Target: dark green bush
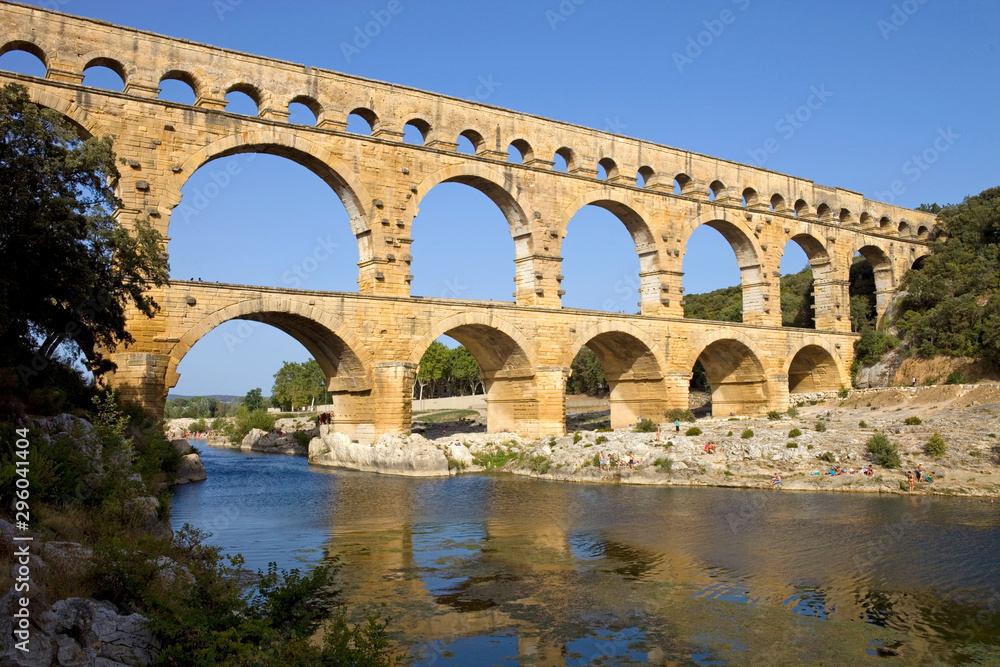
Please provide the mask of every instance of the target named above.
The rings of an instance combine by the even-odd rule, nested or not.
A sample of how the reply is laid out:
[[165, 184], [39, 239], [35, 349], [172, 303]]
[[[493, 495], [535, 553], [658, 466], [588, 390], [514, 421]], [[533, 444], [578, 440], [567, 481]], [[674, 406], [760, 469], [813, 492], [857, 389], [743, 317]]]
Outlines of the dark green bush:
[[200, 434], [205, 433], [208, 429], [207, 425], [204, 419], [199, 419], [189, 424], [188, 431], [196, 434]]
[[826, 423], [821, 420], [816, 423], [815, 430], [818, 432], [824, 432], [827, 430]]
[[776, 420], [781, 419], [782, 415], [779, 411], [775, 410], [770, 410], [766, 415], [769, 420]]
[[822, 454], [818, 455], [818, 459], [825, 462], [832, 463], [836, 463], [836, 458], [832, 452], [825, 452]]
[[303, 447], [308, 447], [311, 440], [311, 437], [304, 431], [295, 431], [291, 434], [295, 440], [297, 444]]
[[266, 409], [261, 409], [250, 411], [243, 406], [237, 408], [235, 420], [235, 428], [232, 438], [234, 442], [241, 442], [246, 435], [254, 428], [267, 432], [271, 431], [274, 427], [276, 420], [276, 416], [267, 412]]
[[943, 456], [947, 451], [947, 445], [945, 441], [939, 433], [934, 433], [930, 440], [926, 443], [924, 448], [926, 453], [930, 456], [937, 458]]
[[692, 426], [694, 427], [689, 427], [686, 431], [685, 436], [697, 436], [702, 434], [702, 430], [696, 426]]
[[695, 422], [696, 419], [692, 411], [689, 409], [674, 408], [666, 411], [664, 414], [666, 421], [673, 423], [674, 421], [689, 422]]
[[786, 448], [798, 448], [798, 443], [793, 442], [790, 442], [786, 443]]
[[634, 425], [633, 432], [642, 433], [657, 432], [657, 423], [649, 419], [644, 418]]
[[741, 438], [746, 439], [748, 439], [754, 437], [754, 433], [752, 429], [747, 429], [742, 432], [741, 437]]
[[607, 437], [603, 435], [599, 435], [595, 440], [595, 445], [599, 445], [604, 443], [607, 442]]
[[801, 430], [797, 428], [794, 428], [789, 431], [788, 436], [788, 437], [793, 438], [795, 438], [801, 436], [802, 434]]
[[867, 451], [872, 454], [878, 464], [886, 468], [891, 469], [899, 467], [902, 463], [895, 443], [891, 442], [887, 436], [880, 432], [876, 432], [866, 443]]
[[904, 421], [904, 425], [918, 425], [922, 424], [922, 419], [917, 416], [907, 417]]

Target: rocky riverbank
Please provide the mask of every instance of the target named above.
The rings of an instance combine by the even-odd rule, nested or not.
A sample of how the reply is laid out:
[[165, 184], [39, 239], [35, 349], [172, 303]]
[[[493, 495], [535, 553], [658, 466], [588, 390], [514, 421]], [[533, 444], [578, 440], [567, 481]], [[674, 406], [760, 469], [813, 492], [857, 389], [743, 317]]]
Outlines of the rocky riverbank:
[[[1000, 387], [994, 384], [857, 390], [842, 398], [838, 393], [795, 397], [799, 405], [791, 412], [756, 418], [703, 419], [682, 423], [678, 432], [672, 424], [659, 424], [659, 432], [637, 433], [632, 430], [580, 431], [564, 436], [530, 441], [513, 435], [463, 432], [458, 423], [448, 436], [428, 440], [420, 434], [381, 436], [373, 446], [359, 445], [338, 434], [323, 432], [309, 444], [310, 462], [373, 472], [422, 476], [498, 471], [562, 481], [609, 483], [729, 486], [767, 488], [777, 473], [783, 489], [907, 493], [906, 472], [920, 466], [934, 481], [916, 483], [916, 493], [1000, 497]], [[874, 477], [860, 472], [874, 463], [865, 443], [877, 432], [884, 433], [897, 447], [903, 465], [893, 470], [876, 464]], [[938, 456], [927, 452], [927, 443], [936, 432], [946, 442], [946, 451]], [[601, 466], [602, 454], [613, 463]]]

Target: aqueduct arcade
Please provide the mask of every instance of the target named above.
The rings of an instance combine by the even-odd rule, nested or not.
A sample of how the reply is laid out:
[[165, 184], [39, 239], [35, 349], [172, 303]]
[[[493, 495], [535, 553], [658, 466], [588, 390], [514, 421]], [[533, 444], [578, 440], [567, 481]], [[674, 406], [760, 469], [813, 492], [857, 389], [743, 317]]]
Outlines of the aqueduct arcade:
[[[711, 382], [715, 414], [744, 414], [788, 407], [789, 393], [832, 389], [848, 383], [852, 349], [848, 286], [851, 262], [860, 252], [874, 267], [880, 318], [904, 271], [927, 252], [934, 216], [869, 200], [858, 193], [766, 170], [483, 104], [199, 44], [19, 4], [0, 3], [0, 54], [17, 49], [35, 55], [45, 67], [44, 78], [0, 71], [0, 82], [26, 85], [34, 102], [68, 116], [88, 135], [114, 137], [116, 154], [125, 161], [118, 185], [122, 225], [143, 218], [169, 239], [171, 219], [183, 215], [182, 187], [196, 170], [214, 160], [241, 153], [266, 153], [291, 159], [318, 175], [345, 204], [358, 248], [358, 293], [319, 292], [177, 281], [153, 294], [162, 308], [152, 320], [136, 315], [129, 326], [136, 343], [114, 355], [119, 368], [110, 382], [151, 408], [161, 410], [184, 354], [208, 331], [230, 319], [255, 319], [288, 332], [312, 353], [326, 373], [342, 428], [359, 438], [409, 430], [411, 390], [416, 363], [430, 342], [445, 334], [462, 342], [479, 361], [488, 391], [489, 429], [534, 434], [563, 433], [565, 385], [573, 355], [585, 344], [599, 356], [611, 387], [613, 426], [687, 404], [687, 388], [694, 362], [700, 360]], [[515, 250], [511, 302], [481, 302], [411, 297], [414, 227], [423, 198], [439, 183], [460, 182], [481, 191], [504, 213]], [[588, 204], [609, 210], [631, 235], [640, 267], [637, 316], [563, 308], [561, 250], [570, 218]], [[683, 318], [682, 264], [688, 238], [702, 225], [716, 229], [733, 248], [741, 273], [744, 321], [739, 325]], [[786, 244], [794, 241], [805, 251], [814, 274], [815, 330], [781, 327], [779, 267]], [[84, 71], [98, 64], [121, 76], [121, 92], [83, 86]], [[159, 99], [160, 85], [167, 80], [184, 81], [193, 91], [193, 105]], [[251, 96], [257, 108], [256, 116], [226, 112], [226, 95], [235, 91]], [[288, 122], [290, 104], [305, 104], [316, 118], [313, 126]], [[364, 117], [371, 134], [347, 132], [347, 118]], [[419, 129], [422, 144], [403, 142], [406, 127]], [[474, 154], [457, 151], [460, 136], [472, 143]]]

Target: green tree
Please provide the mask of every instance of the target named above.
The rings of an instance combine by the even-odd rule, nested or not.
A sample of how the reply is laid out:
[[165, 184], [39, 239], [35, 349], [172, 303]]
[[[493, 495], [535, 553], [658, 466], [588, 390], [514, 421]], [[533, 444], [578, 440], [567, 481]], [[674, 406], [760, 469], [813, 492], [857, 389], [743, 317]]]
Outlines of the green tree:
[[1000, 366], [1000, 186], [966, 198], [962, 203], [941, 208], [938, 214], [938, 227], [944, 234], [945, 241], [933, 242], [930, 255], [926, 257], [919, 268], [908, 271], [902, 281], [903, 296], [894, 322], [907, 342], [923, 356], [932, 357], [937, 354], [978, 357]]
[[119, 175], [110, 137], [80, 139], [74, 126], [59, 114], [32, 104], [23, 85], [9, 84], [0, 89], [0, 267], [0, 362], [16, 366], [25, 383], [47, 364], [61, 343], [70, 342], [86, 355], [94, 372], [110, 370], [114, 365], [102, 352], [133, 340], [126, 330], [126, 310], [131, 307], [150, 317], [158, 308], [147, 289], [168, 283], [168, 269], [161, 235], [145, 222], [137, 220], [127, 225], [118, 224], [114, 216], [122, 204], [113, 191]]
[[265, 409], [265, 403], [262, 397], [262, 391], [260, 388], [256, 388], [249, 391], [248, 392], [243, 399], [243, 405], [248, 412], [252, 412]]
[[575, 357], [571, 365], [571, 374], [567, 384], [567, 394], [585, 394], [596, 396], [607, 392], [608, 388], [603, 367], [596, 355], [590, 348], [583, 346]]
[[434, 397], [436, 393], [440, 391], [441, 387], [450, 376], [450, 363], [451, 351], [443, 344], [434, 340], [423, 355], [419, 363], [416, 379], [419, 392], [418, 398], [424, 398], [425, 387], [430, 389], [430, 397]]
[[274, 376], [274, 384], [272, 390], [272, 399], [275, 399], [282, 409], [292, 410], [314, 403], [325, 403], [326, 389], [326, 376], [319, 364], [314, 358], [304, 362], [285, 362]]
[[481, 387], [483, 392], [485, 392], [482, 379], [480, 366], [470, 352], [462, 345], [450, 351], [448, 363], [449, 367], [449, 376], [453, 385], [449, 393], [470, 394], [475, 394], [477, 389]]

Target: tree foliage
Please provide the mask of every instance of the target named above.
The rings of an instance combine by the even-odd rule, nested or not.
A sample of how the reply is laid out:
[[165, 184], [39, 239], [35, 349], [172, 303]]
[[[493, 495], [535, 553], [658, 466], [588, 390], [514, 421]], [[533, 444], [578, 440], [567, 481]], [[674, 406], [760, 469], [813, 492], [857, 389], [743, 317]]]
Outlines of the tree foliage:
[[1000, 366], [1000, 186], [966, 198], [962, 203], [941, 208], [938, 214], [938, 226], [945, 234], [947, 240], [935, 242], [919, 268], [908, 271], [902, 281], [903, 296], [895, 323], [907, 342], [923, 356], [929, 358], [939, 354], [982, 358]]
[[161, 235], [145, 222], [137, 220], [126, 226], [119, 224], [114, 215], [122, 206], [113, 189], [119, 176], [110, 137], [80, 139], [74, 126], [59, 114], [31, 103], [25, 87], [10, 83], [0, 90], [0, 267], [0, 362], [18, 366], [24, 381], [34, 373], [30, 358], [50, 359], [61, 342], [71, 341], [89, 360], [95, 371], [109, 370], [114, 365], [101, 354], [133, 339], [125, 329], [127, 308], [133, 307], [148, 317], [158, 309], [147, 288], [166, 284], [168, 276]]
[[[728, 322], [743, 322], [743, 292], [741, 284], [704, 293], [684, 295], [684, 317], [689, 318]], [[807, 267], [797, 273], [784, 276], [780, 278], [781, 290], [782, 324], [786, 326], [809, 328], [814, 326], [812, 307], [814, 302], [813, 289], [813, 276], [811, 268]]]
[[604, 395], [610, 390], [606, 382], [604, 370], [595, 353], [590, 348], [583, 346], [575, 357], [571, 365], [571, 374], [567, 383], [567, 394], [585, 394], [593, 396]]
[[326, 389], [327, 385], [325, 373], [315, 359], [310, 359], [305, 362], [284, 362], [282, 366], [274, 376], [274, 384], [272, 388], [272, 402], [284, 410], [292, 410], [315, 403], [320, 404], [326, 404]]
[[470, 395], [485, 392], [480, 366], [471, 353], [463, 345], [452, 349], [435, 340], [421, 358], [416, 376], [415, 391], [417, 398], [441, 397], [459, 395]]
[[242, 400], [242, 406], [247, 410], [251, 412], [265, 409], [265, 403], [262, 396], [262, 391], [260, 388], [256, 388], [249, 391]]

